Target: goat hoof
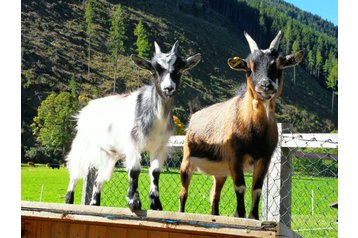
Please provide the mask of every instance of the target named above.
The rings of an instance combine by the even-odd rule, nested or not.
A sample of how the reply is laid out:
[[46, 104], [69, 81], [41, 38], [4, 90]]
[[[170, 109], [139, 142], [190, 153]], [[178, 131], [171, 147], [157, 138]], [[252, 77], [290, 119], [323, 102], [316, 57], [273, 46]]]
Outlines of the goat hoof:
[[157, 210], [162, 211], [163, 210], [162, 205], [160, 202], [159, 203], [155, 203], [150, 205], [151, 210]]
[[129, 200], [128, 205], [129, 207], [132, 212], [137, 210], [141, 210], [141, 201], [138, 199], [134, 199], [130, 201]]
[[246, 215], [240, 215], [237, 211], [234, 216], [235, 217], [247, 218], [246, 217]]
[[65, 203], [68, 204], [73, 204], [74, 202], [74, 192], [72, 191], [70, 191], [66, 193], [65, 198]]
[[248, 218], [251, 219], [259, 220], [259, 218], [251, 214], [250, 214]]

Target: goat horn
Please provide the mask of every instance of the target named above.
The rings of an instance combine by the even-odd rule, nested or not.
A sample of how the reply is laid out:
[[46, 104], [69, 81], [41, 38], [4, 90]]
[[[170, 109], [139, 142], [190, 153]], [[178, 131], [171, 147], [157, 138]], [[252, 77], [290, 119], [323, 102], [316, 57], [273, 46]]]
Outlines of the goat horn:
[[257, 45], [257, 44], [245, 30], [244, 33], [244, 34], [247, 41], [248, 41], [251, 53], [255, 52], [253, 51], [255, 50], [259, 50], [258, 46]]
[[278, 50], [279, 44], [282, 37], [282, 32], [281, 29], [271, 43], [269, 49], [274, 49]]
[[155, 54], [159, 55], [160, 53], [161, 55], [161, 50], [159, 46], [155, 40], [154, 42], [155, 50]]
[[174, 43], [174, 44], [171, 50], [171, 53], [176, 53], [177, 52], [177, 48], [179, 43], [178, 40]]

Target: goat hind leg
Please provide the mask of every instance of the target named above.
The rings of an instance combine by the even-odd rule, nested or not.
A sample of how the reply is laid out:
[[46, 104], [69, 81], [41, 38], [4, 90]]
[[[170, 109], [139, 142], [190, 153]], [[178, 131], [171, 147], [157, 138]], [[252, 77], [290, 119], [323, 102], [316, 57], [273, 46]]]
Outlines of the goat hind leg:
[[162, 205], [160, 201], [159, 194], [159, 179], [161, 168], [163, 165], [167, 155], [167, 152], [165, 148], [164, 150], [159, 153], [151, 153], [150, 158], [151, 161], [150, 166], [149, 172], [151, 180], [151, 184], [149, 194], [150, 204], [150, 208], [153, 210], [163, 210]]
[[68, 187], [67, 192], [65, 196], [65, 203], [68, 204], [73, 204], [74, 202], [74, 191], [77, 184], [79, 180], [78, 178], [70, 178], [70, 181]]
[[211, 214], [214, 215], [219, 215], [219, 207], [220, 197], [221, 191], [225, 183], [227, 177], [226, 176], [222, 177], [217, 177], [215, 176], [210, 198], [211, 202]]

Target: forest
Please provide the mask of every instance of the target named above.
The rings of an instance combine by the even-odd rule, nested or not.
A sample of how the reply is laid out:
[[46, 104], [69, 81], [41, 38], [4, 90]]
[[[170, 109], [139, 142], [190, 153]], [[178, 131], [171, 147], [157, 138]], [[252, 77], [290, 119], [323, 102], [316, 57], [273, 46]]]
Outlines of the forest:
[[283, 53], [295, 52], [302, 49], [306, 52], [302, 63], [285, 73], [284, 91], [277, 108], [277, 118], [279, 122], [292, 123], [296, 132], [329, 132], [337, 130], [338, 122], [337, 108], [338, 92], [338, 27], [312, 14], [302, 11], [290, 4], [280, 0], [225, 0], [221, 1], [207, 0], [158, 0], [122, 1], [108, 0], [30, 1], [26, 0], [21, 2], [21, 100], [22, 105], [21, 134], [22, 162], [32, 161], [44, 163], [63, 160], [69, 148], [75, 132], [75, 124], [74, 115], [92, 99], [113, 94], [131, 91], [145, 84], [151, 83], [149, 74], [135, 67], [130, 60], [129, 56], [134, 53], [150, 60], [154, 47], [154, 39], [167, 50], [178, 39], [180, 53], [184, 57], [198, 52], [203, 55], [203, 59], [196, 69], [184, 75], [174, 111], [178, 134], [183, 134], [185, 126], [191, 113], [198, 109], [229, 98], [236, 94], [240, 84], [244, 83], [244, 75], [231, 71], [226, 63], [227, 58], [237, 55], [244, 57], [250, 52], [242, 32], [247, 31], [257, 42], [259, 46], [266, 47], [279, 30], [283, 31], [284, 37], [280, 46]]

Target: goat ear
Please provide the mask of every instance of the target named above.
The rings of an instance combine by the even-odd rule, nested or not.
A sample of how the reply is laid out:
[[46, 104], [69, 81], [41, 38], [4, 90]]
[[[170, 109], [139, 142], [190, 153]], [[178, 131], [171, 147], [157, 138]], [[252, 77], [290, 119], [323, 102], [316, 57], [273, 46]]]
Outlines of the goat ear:
[[248, 69], [246, 61], [242, 59], [239, 57], [232, 57], [234, 58], [229, 58], [228, 60], [228, 64], [231, 69], [239, 71], [246, 71]]
[[190, 57], [189, 57], [185, 60], [185, 64], [181, 70], [180, 68], [180, 71], [181, 73], [194, 67], [201, 61], [201, 57], [202, 58], [200, 53], [194, 55]]
[[282, 61], [281, 64], [283, 68], [286, 68], [294, 66], [300, 63], [304, 55], [304, 51], [302, 50], [301, 50], [297, 52], [296, 53], [285, 56]]
[[129, 57], [131, 57], [131, 59], [134, 63], [134, 64], [140, 68], [148, 70], [153, 74], [155, 73], [155, 70], [150, 62], [140, 57], [133, 54]]

